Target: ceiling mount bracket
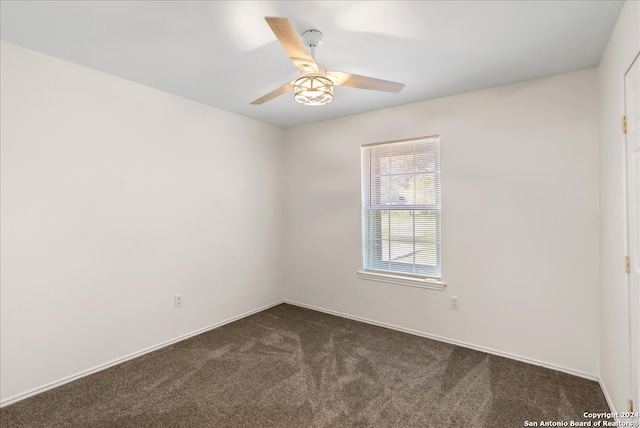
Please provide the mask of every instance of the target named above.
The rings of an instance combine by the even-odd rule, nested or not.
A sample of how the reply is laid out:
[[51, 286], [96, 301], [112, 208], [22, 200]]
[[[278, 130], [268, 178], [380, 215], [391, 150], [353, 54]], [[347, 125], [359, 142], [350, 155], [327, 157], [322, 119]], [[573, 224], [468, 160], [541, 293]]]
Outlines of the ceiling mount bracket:
[[308, 48], [313, 48], [322, 45], [323, 35], [319, 30], [311, 29], [306, 31], [302, 35], [303, 44]]

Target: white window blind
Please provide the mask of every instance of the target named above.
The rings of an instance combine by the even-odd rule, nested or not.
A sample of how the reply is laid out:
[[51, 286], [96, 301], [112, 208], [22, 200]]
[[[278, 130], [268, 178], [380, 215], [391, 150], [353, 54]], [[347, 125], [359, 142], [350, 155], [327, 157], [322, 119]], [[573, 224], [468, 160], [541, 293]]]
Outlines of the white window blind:
[[390, 272], [422, 277], [441, 278], [441, 190], [439, 137], [427, 137], [415, 140], [362, 146], [363, 244], [363, 269], [368, 270]]

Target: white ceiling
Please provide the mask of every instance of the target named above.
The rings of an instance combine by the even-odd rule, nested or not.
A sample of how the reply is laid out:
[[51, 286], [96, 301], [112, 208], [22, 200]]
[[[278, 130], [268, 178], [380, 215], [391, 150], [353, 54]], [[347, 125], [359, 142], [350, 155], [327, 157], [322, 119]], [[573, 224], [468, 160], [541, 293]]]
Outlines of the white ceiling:
[[[347, 2], [137, 1], [1, 1], [1, 39], [168, 92], [279, 126], [286, 127], [576, 70], [593, 67], [598, 64], [623, 3], [619, 1], [363, 1]], [[324, 33], [324, 44], [317, 51], [317, 61], [328, 68], [406, 83], [406, 87], [398, 94], [338, 87], [331, 105], [310, 107], [298, 104], [287, 94], [261, 105], [249, 105], [251, 101], [297, 76], [296, 69], [264, 20], [264, 16], [286, 16], [299, 34], [308, 29], [318, 29]]]

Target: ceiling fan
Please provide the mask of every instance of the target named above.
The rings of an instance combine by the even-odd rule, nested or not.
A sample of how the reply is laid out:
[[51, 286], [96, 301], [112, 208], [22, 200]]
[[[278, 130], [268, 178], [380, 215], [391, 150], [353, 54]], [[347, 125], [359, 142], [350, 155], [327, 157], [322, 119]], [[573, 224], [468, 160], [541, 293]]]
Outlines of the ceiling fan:
[[[286, 17], [265, 17], [266, 21], [293, 62], [301, 72], [301, 77], [285, 84], [250, 103], [256, 105], [262, 104], [278, 96], [290, 91], [294, 91], [294, 97], [297, 102], [307, 105], [323, 105], [333, 101], [333, 86], [341, 86], [395, 93], [399, 92], [405, 85], [400, 83], [348, 73], [337, 71], [329, 71], [315, 61], [315, 50], [322, 42], [322, 33], [316, 29], [308, 30], [303, 33], [302, 42]], [[309, 47], [309, 53], [304, 47]]]

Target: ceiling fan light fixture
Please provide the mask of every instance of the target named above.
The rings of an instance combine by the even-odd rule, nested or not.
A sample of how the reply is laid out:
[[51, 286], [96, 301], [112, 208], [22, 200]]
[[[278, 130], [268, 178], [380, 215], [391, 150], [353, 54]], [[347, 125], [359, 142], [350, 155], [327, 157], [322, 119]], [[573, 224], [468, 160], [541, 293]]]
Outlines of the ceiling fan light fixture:
[[328, 78], [320, 74], [312, 73], [298, 78], [294, 83], [294, 99], [299, 103], [306, 105], [324, 105], [330, 103], [333, 99], [333, 82]]
[[333, 87], [340, 86], [386, 92], [395, 93], [399, 92], [405, 85], [401, 83], [337, 71], [329, 71], [315, 60], [315, 50], [322, 42], [322, 33], [314, 29], [305, 31], [302, 35], [302, 41], [288, 19], [281, 17], [264, 17], [267, 23], [295, 66], [303, 73], [297, 80], [289, 81], [285, 84], [250, 103], [254, 105], [259, 105], [283, 94], [293, 90], [295, 100], [299, 103], [306, 105], [324, 105], [330, 103], [334, 98]]

